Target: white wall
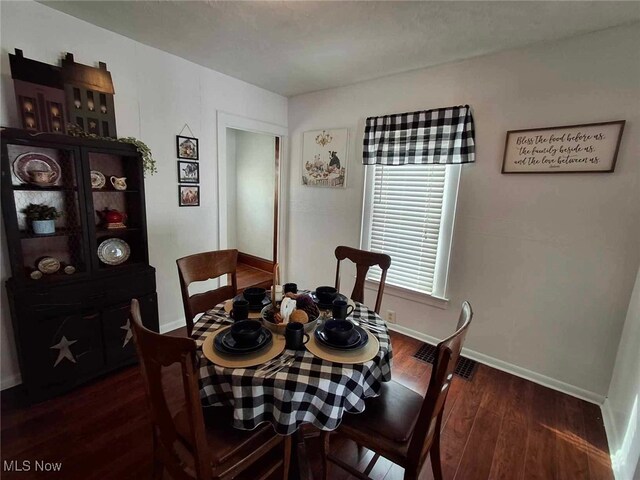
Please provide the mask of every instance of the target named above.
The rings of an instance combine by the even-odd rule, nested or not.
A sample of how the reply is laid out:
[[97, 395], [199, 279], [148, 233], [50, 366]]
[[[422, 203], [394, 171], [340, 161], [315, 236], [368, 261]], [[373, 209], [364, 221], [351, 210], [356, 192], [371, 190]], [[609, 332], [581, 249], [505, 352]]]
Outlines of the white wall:
[[275, 137], [271, 135], [236, 130], [235, 134], [236, 170], [236, 187], [235, 212], [230, 211], [230, 216], [235, 216], [235, 222], [237, 233], [237, 239], [236, 248], [241, 252], [269, 260], [273, 259], [274, 200], [275, 184]]
[[[287, 99], [283, 97], [110, 32], [34, 2], [1, 2], [1, 39], [2, 107], [0, 121], [2, 125], [16, 126], [16, 112], [7, 53], [16, 48], [22, 48], [26, 57], [55, 64], [65, 51], [73, 52], [77, 62], [94, 65], [99, 61], [106, 62], [114, 80], [118, 136], [136, 136], [149, 145], [158, 164], [159, 173], [146, 179], [147, 213], [151, 265], [156, 266], [161, 329], [181, 326], [183, 311], [179, 290], [175, 260], [183, 255], [218, 248], [216, 129], [216, 111], [220, 110], [283, 126], [287, 126]], [[177, 203], [175, 136], [187, 122], [200, 141], [201, 208], [178, 208]], [[16, 383], [18, 370], [8, 310], [3, 286], [2, 309], [0, 313], [2, 388]], [[10, 275], [4, 242], [0, 259], [2, 282]]]
[[627, 480], [638, 477], [633, 476], [637, 468], [640, 455], [640, 268], [637, 275], [634, 289], [627, 313], [607, 399], [603, 407], [605, 422], [614, 471], [618, 480]]
[[[448, 295], [451, 301], [446, 311], [385, 294], [382, 310], [395, 309], [400, 326], [440, 339], [453, 331], [461, 302], [467, 298], [477, 312], [465, 346], [519, 372], [592, 399], [602, 400], [608, 387], [632, 287], [640, 259], [640, 112], [640, 29], [637, 24], [550, 43], [289, 98], [289, 120], [291, 144], [288, 255], [292, 259], [286, 278], [303, 285], [332, 284], [335, 270], [333, 252], [336, 244], [359, 246], [364, 167], [360, 164], [365, 117], [468, 103], [473, 107], [476, 125], [477, 164], [463, 166], [453, 243]], [[502, 175], [500, 171], [506, 130], [604, 121], [627, 119], [615, 174]], [[351, 140], [347, 190], [330, 190], [301, 186], [300, 171], [303, 131], [332, 127], [349, 127]]]

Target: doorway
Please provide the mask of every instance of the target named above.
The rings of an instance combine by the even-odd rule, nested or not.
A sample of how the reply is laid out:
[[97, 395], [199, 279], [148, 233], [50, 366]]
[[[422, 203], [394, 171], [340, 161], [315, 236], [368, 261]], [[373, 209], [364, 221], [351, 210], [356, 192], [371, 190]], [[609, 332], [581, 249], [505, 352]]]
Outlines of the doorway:
[[251, 286], [271, 286], [274, 263], [281, 263], [279, 256], [283, 226], [281, 183], [282, 146], [286, 128], [228, 114], [218, 113], [219, 215], [220, 234], [219, 239], [221, 249], [234, 248], [239, 251], [238, 266], [238, 290]]

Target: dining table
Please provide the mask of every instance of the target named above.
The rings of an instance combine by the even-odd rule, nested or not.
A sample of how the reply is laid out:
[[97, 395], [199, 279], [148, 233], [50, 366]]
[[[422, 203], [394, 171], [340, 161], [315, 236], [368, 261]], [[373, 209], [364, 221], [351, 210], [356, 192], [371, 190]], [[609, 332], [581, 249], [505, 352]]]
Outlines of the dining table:
[[372, 360], [355, 364], [331, 362], [318, 357], [307, 350], [284, 350], [281, 355], [292, 359], [270, 375], [265, 375], [260, 365], [243, 368], [228, 368], [215, 364], [206, 358], [202, 351], [202, 346], [208, 336], [220, 329], [230, 325], [230, 319], [223, 302], [206, 312], [195, 324], [192, 336], [198, 344], [198, 361], [201, 403], [204, 407], [231, 406], [233, 410], [233, 427], [249, 431], [268, 421], [277, 433], [283, 435], [292, 435], [304, 424], [310, 424], [321, 430], [329, 431], [334, 430], [339, 426], [344, 415], [362, 413], [365, 409], [365, 399], [379, 396], [383, 383], [391, 380], [392, 349], [387, 325], [379, 315], [362, 303], [353, 302], [354, 308], [349, 318], [375, 336], [379, 343], [379, 350]]

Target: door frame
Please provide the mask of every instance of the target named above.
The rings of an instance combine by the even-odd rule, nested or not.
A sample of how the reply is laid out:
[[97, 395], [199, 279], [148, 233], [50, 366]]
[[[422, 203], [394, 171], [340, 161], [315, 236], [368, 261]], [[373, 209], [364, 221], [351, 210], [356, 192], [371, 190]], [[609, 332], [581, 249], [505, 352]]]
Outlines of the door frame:
[[227, 184], [227, 128], [231, 128], [255, 133], [272, 135], [280, 140], [276, 142], [276, 154], [275, 165], [276, 169], [274, 210], [277, 214], [277, 222], [274, 222], [274, 233], [276, 237], [274, 244], [274, 256], [273, 261], [279, 263], [281, 271], [286, 271], [285, 261], [280, 254], [284, 249], [288, 213], [287, 208], [286, 189], [283, 189], [283, 185], [287, 185], [287, 143], [288, 131], [287, 127], [217, 110], [218, 190], [218, 244], [220, 249], [228, 249]]

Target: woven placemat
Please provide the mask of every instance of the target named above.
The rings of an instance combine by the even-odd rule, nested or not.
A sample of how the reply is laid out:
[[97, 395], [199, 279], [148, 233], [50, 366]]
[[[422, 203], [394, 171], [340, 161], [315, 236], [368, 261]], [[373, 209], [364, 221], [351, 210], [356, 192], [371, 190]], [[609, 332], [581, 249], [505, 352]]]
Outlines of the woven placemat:
[[243, 368], [255, 366], [262, 364], [274, 358], [284, 351], [285, 347], [285, 340], [283, 336], [275, 334], [272, 337], [272, 343], [268, 346], [256, 352], [244, 355], [226, 355], [217, 351], [214, 346], [214, 340], [216, 336], [225, 331], [231, 327], [226, 327], [218, 330], [209, 335], [203, 342], [202, 349], [204, 356], [213, 363], [220, 366], [230, 368]]
[[353, 351], [333, 349], [325, 346], [316, 341], [314, 332], [310, 334], [310, 339], [306, 345], [307, 350], [317, 357], [331, 362], [347, 364], [357, 364], [364, 363], [373, 359], [380, 352], [380, 344], [377, 338], [371, 332], [367, 331], [369, 339], [367, 343], [363, 348]]

